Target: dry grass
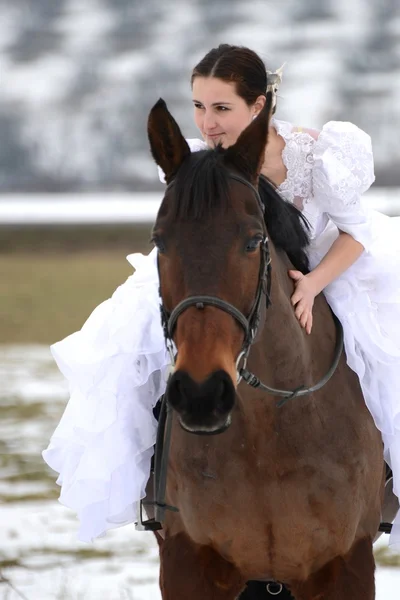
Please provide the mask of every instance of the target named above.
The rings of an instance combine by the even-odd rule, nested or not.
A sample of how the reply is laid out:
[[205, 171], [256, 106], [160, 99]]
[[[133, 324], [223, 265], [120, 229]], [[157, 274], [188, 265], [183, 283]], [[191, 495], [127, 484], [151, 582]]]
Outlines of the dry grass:
[[374, 554], [375, 560], [377, 565], [389, 567], [400, 567], [400, 554], [393, 551], [387, 546], [382, 546], [375, 549]]
[[125, 258], [125, 253], [120, 250], [110, 253], [86, 251], [53, 255], [44, 253], [33, 254], [29, 253], [7, 254], [0, 255], [0, 343], [52, 343], [79, 329], [97, 304], [108, 298], [113, 292], [134, 271]]

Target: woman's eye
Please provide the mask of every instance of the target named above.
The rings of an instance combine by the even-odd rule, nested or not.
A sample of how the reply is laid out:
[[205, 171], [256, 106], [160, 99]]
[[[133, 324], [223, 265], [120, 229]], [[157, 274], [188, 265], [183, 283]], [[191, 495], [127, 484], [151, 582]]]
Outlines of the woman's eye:
[[202, 105], [197, 103], [194, 103], [194, 107], [198, 109], [201, 109], [202, 107]]
[[229, 108], [224, 106], [220, 106], [216, 108], [218, 109], [217, 110], [221, 111], [222, 112], [228, 111], [229, 109]]
[[259, 236], [256, 236], [258, 237], [252, 239], [247, 243], [246, 248], [246, 252], [250, 253], [256, 251], [258, 248], [262, 240], [263, 239]]

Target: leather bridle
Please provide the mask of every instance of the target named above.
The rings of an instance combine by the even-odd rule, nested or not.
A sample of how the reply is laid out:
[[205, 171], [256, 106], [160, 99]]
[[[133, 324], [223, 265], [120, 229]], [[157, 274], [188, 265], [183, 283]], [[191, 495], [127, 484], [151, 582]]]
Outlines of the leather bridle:
[[[271, 260], [267, 236], [265, 235], [260, 244], [261, 255], [258, 282], [254, 301], [250, 313], [246, 316], [232, 304], [216, 296], [208, 295], [198, 295], [190, 296], [181, 301], [171, 312], [167, 311], [163, 303], [160, 288], [161, 310], [161, 320], [167, 347], [174, 365], [173, 336], [179, 316], [189, 308], [194, 307], [201, 310], [208, 306], [216, 307], [232, 316], [244, 331], [243, 343], [236, 362], [237, 374], [237, 383], [241, 380], [239, 366], [242, 360], [244, 368], [252, 345], [257, 335], [261, 320], [261, 312], [263, 296], [265, 296], [267, 309], [270, 305], [271, 273]], [[249, 181], [234, 173], [229, 173], [229, 177], [241, 183], [252, 190], [257, 200], [260, 210], [264, 213], [264, 206], [258, 191]], [[173, 186], [174, 180], [167, 186], [167, 191]]]
[[[284, 390], [273, 388], [261, 382], [259, 378], [246, 369], [247, 362], [251, 347], [255, 340], [260, 326], [261, 318], [262, 299], [265, 295], [267, 309], [271, 304], [270, 294], [271, 290], [271, 259], [267, 235], [265, 235], [260, 245], [261, 256], [258, 283], [254, 301], [248, 317], [230, 303], [216, 296], [208, 295], [195, 295], [184, 299], [169, 313], [163, 304], [160, 285], [160, 308], [162, 325], [167, 348], [171, 358], [171, 369], [175, 364], [175, 358], [173, 340], [173, 335], [179, 316], [189, 308], [194, 307], [200, 310], [207, 306], [213, 306], [231, 315], [244, 331], [244, 338], [241, 349], [236, 361], [237, 384], [243, 379], [247, 384], [255, 388], [259, 388], [274, 396], [282, 397], [277, 406], [282, 407], [288, 400], [314, 392], [322, 388], [330, 379], [338, 366], [344, 345], [343, 329], [337, 317], [332, 313], [337, 332], [337, 336], [333, 361], [330, 368], [323, 378], [315, 385], [308, 387], [303, 385], [293, 390]], [[258, 191], [249, 181], [237, 174], [230, 172], [229, 177], [241, 183], [253, 191], [261, 211], [264, 213], [264, 206]], [[167, 187], [167, 192], [174, 184], [174, 179]]]

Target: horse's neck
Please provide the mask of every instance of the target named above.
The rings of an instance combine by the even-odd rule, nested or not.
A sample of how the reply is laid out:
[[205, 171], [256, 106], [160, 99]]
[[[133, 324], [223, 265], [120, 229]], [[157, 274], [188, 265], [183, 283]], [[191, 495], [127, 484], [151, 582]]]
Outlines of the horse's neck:
[[271, 294], [271, 306], [266, 312], [265, 322], [260, 335], [260, 349], [255, 360], [256, 364], [254, 368], [258, 377], [266, 382], [270, 386], [291, 389], [301, 385], [311, 385], [314, 376], [310, 368], [310, 361], [315, 343], [313, 336], [308, 336], [300, 325], [291, 302], [291, 296], [294, 290], [293, 284], [288, 275], [288, 269], [293, 268], [285, 254], [274, 252], [273, 259]]

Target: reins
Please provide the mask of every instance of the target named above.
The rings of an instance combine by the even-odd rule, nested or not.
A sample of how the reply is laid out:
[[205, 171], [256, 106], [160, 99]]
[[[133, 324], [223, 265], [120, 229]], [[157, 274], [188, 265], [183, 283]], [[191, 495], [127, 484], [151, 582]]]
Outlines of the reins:
[[315, 392], [321, 389], [331, 378], [335, 372], [340, 360], [344, 345], [344, 337], [342, 325], [334, 313], [331, 310], [337, 333], [335, 346], [334, 357], [331, 367], [323, 378], [316, 384], [307, 388], [303, 385], [291, 391], [273, 388], [261, 382], [259, 378], [245, 368], [241, 368], [239, 372], [242, 379], [253, 388], [260, 389], [274, 396], [279, 396], [283, 398], [276, 404], [279, 409], [291, 399], [307, 395]]

